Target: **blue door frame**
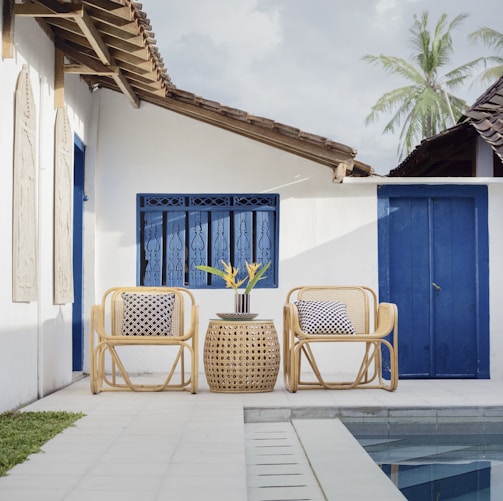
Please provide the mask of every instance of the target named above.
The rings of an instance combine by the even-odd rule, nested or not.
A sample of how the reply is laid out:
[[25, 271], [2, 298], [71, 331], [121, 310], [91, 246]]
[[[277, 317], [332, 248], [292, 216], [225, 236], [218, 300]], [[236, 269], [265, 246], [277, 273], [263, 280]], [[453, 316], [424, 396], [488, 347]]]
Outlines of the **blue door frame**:
[[397, 302], [399, 313], [399, 372], [401, 378], [489, 378], [489, 286], [487, 192], [487, 186], [426, 185], [402, 186], [387, 185], [379, 188], [378, 202], [379, 216], [379, 300]]
[[83, 370], [84, 343], [83, 320], [83, 218], [85, 195], [84, 189], [85, 177], [85, 145], [76, 135], [74, 138], [74, 181], [73, 222], [73, 257], [74, 291], [74, 301], [72, 309], [72, 371], [79, 371]]

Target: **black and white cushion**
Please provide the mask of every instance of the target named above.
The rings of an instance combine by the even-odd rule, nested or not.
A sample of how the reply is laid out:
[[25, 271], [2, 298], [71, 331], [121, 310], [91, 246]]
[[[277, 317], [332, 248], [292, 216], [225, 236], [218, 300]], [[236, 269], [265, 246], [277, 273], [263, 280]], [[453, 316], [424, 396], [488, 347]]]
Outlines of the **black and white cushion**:
[[355, 334], [355, 330], [347, 315], [346, 304], [335, 301], [313, 301], [299, 300], [294, 303], [297, 308], [299, 315], [300, 326], [303, 332], [307, 334]]
[[132, 293], [122, 292], [121, 296], [123, 300], [123, 318], [122, 335], [129, 336], [167, 336], [172, 335], [171, 331], [172, 317], [175, 300], [175, 294], [152, 294]]

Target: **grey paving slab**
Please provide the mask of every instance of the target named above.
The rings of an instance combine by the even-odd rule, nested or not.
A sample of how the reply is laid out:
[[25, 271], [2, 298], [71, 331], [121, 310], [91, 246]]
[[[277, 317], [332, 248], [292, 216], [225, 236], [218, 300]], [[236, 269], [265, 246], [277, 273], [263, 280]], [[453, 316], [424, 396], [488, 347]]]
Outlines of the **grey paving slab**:
[[[464, 427], [480, 420], [486, 433], [503, 433], [503, 381], [446, 381], [400, 381], [397, 391], [391, 393], [381, 390], [310, 390], [293, 394], [286, 391], [280, 377], [273, 392], [240, 394], [211, 393], [202, 374], [199, 393], [195, 395], [185, 392], [136, 393], [130, 392], [107, 392], [92, 396], [86, 377], [25, 407], [26, 411], [63, 410], [84, 412], [87, 416], [43, 446], [43, 453], [32, 455], [27, 462], [13, 468], [6, 477], [0, 477], [0, 501], [102, 501], [158, 501], [167, 499], [207, 501], [229, 499], [236, 501], [253, 499], [256, 488], [247, 468], [247, 461], [256, 466], [258, 461], [247, 454], [245, 426], [258, 422], [265, 425], [270, 433], [278, 433], [278, 420], [286, 424], [293, 418], [300, 421], [315, 418], [318, 424], [334, 417], [379, 423], [388, 428], [389, 420], [410, 419], [418, 423], [424, 419], [439, 423], [457, 420], [457, 426]], [[281, 462], [287, 462], [290, 456], [281, 453], [281, 447], [271, 443], [270, 451]], [[289, 487], [280, 486], [275, 493], [282, 496], [292, 495]], [[333, 474], [322, 465], [315, 468], [317, 476]], [[352, 472], [339, 481], [347, 484]], [[320, 444], [317, 454], [327, 453]], [[316, 495], [306, 489], [305, 495]]]

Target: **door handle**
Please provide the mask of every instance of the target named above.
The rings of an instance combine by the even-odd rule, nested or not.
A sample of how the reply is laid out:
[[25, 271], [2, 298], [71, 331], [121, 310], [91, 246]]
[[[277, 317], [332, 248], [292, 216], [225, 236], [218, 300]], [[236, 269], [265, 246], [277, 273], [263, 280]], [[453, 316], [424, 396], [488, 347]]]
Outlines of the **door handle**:
[[441, 289], [441, 287], [437, 284], [434, 282], [432, 282], [432, 286], [438, 291], [442, 290]]

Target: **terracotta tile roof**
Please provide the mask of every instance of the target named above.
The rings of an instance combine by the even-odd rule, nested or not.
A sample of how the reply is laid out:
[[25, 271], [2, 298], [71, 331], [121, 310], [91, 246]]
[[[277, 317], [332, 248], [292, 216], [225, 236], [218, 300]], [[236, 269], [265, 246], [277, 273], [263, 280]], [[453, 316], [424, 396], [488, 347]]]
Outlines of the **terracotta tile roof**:
[[468, 121], [477, 131], [482, 138], [490, 145], [502, 161], [503, 159], [503, 75], [474, 103], [466, 113]]
[[394, 169], [389, 172], [389, 177], [428, 176], [436, 176], [440, 172], [461, 176], [474, 175], [474, 156], [467, 151], [467, 147], [475, 146], [475, 138], [479, 135], [490, 145], [496, 155], [503, 161], [503, 76], [483, 93], [460, 120], [458, 124], [434, 136], [425, 139]]
[[473, 154], [466, 154], [466, 149], [475, 144], [476, 132], [474, 128], [467, 124], [459, 124], [436, 135], [425, 139], [394, 169], [390, 171], [389, 177], [438, 177], [452, 176], [473, 175]]
[[368, 176], [374, 172], [371, 167], [356, 160], [356, 150], [351, 147], [314, 134], [307, 133], [296, 128], [206, 99], [184, 90], [179, 89], [172, 83], [158, 49], [150, 21], [142, 10], [142, 4], [129, 0], [86, 0], [76, 3], [53, 0], [30, 0], [32, 2], [12, 5], [12, 17], [34, 17], [53, 40], [56, 47], [67, 57], [63, 72], [80, 74], [92, 89], [100, 87], [123, 93], [134, 107], [145, 101], [265, 143], [331, 167], [334, 173], [334, 180], [340, 181], [345, 175]]

